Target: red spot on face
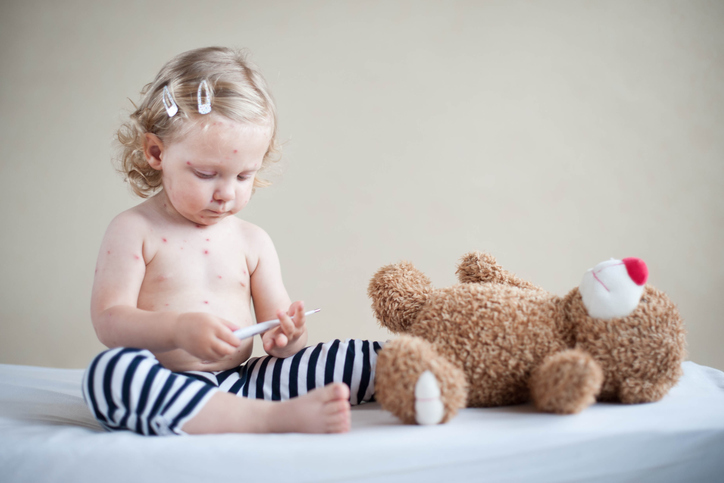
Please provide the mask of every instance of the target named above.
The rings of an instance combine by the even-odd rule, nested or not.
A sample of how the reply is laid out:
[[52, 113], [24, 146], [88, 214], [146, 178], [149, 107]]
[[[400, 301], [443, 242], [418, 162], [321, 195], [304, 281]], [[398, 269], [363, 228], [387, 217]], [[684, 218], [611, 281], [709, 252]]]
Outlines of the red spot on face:
[[165, 306], [169, 306], [168, 302], [167, 304], [166, 302]]
[[206, 250], [205, 249], [204, 254], [208, 254], [209, 252], [210, 251]]
[[234, 148], [233, 153], [237, 153], [238, 151], [239, 150], [235, 149]]
[[222, 279], [222, 276], [220, 275], [217, 277], [220, 279]]
[[207, 242], [211, 240], [207, 238], [206, 240]]
[[110, 249], [108, 252], [107, 250], [107, 254], [111, 254], [111, 253]]
[[208, 301], [204, 301], [204, 304], [209, 304], [209, 302]]
[[162, 240], [165, 244], [167, 241], [167, 239], [166, 238], [162, 238]]
[[191, 166], [191, 162], [189, 161], [187, 161], [186, 164], [190, 166]]

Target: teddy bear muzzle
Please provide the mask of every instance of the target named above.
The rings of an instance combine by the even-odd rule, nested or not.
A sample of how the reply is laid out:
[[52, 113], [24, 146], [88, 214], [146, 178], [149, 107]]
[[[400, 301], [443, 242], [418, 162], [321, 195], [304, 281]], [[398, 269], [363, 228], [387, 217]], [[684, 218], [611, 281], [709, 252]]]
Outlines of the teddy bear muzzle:
[[648, 270], [646, 264], [641, 259], [630, 257], [622, 260], [612, 259], [600, 263], [593, 268], [586, 271], [579, 287], [584, 306], [591, 317], [608, 320], [628, 316], [636, 309], [643, 293], [645, 283], [648, 277]]

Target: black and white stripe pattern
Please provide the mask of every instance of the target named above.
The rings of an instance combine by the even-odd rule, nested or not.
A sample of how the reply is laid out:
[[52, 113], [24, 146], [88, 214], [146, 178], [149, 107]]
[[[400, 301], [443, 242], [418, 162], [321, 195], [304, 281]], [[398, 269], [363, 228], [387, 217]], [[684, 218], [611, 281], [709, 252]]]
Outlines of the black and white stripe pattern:
[[160, 365], [151, 352], [138, 349], [118, 348], [105, 351], [95, 358], [84, 375], [83, 390], [85, 400], [98, 421], [108, 430], [129, 430], [146, 435], [184, 434], [181, 428], [185, 422], [193, 417], [216, 391], [220, 390], [251, 398], [280, 401], [301, 395], [332, 382], [343, 382], [350, 387], [350, 402], [354, 405], [374, 399], [374, 382], [377, 353], [381, 348], [381, 343], [349, 339], [345, 341], [337, 340], [304, 349], [293, 356], [282, 359], [270, 356], [252, 358], [241, 367], [219, 372], [190, 372], [174, 373]]

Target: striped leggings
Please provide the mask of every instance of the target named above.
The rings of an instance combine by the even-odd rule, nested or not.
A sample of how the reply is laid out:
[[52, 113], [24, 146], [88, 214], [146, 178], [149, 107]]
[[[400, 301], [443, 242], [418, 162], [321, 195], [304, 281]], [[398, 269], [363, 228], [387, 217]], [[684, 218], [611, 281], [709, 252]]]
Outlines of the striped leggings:
[[129, 348], [116, 348], [105, 351], [95, 357], [85, 372], [82, 385], [84, 400], [102, 426], [109, 431], [129, 430], [145, 435], [185, 434], [181, 429], [184, 423], [193, 418], [216, 391], [224, 391], [244, 397], [274, 401], [281, 401], [298, 396], [333, 382], [343, 382], [350, 387], [350, 404], [355, 405], [374, 399], [374, 382], [377, 353], [381, 348], [382, 343], [349, 339], [345, 341], [336, 340], [303, 349], [293, 356], [282, 359], [270, 356], [252, 358], [239, 367], [219, 372], [173, 372], [163, 367], [149, 350]]

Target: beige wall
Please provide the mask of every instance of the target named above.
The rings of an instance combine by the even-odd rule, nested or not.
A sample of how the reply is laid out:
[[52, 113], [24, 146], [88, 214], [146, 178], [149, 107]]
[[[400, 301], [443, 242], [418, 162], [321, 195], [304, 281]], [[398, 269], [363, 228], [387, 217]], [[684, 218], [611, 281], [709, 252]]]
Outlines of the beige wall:
[[14, 0], [0, 5], [0, 363], [82, 368], [99, 349], [89, 318], [89, 297], [98, 245], [111, 217], [136, 203], [109, 163], [113, 134], [125, 110], [166, 59], [184, 50], [214, 44], [249, 47], [272, 85], [279, 105], [282, 138], [286, 139], [285, 173], [272, 188], [260, 191], [242, 216], [264, 227], [276, 241], [290, 295], [324, 311], [308, 321], [312, 342], [338, 337], [389, 338], [389, 334], [376, 327], [366, 295], [366, 284], [378, 266], [404, 259], [412, 260], [439, 286], [453, 284], [456, 260], [469, 249], [487, 249], [512, 271], [560, 295], [577, 285], [584, 270], [609, 257], [639, 256], [649, 264], [652, 282], [677, 301], [687, 323], [691, 360], [724, 369], [724, 256], [724, 3], [719, 1], [385, 2], [264, 2], [260, 1], [40, 2]]

